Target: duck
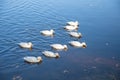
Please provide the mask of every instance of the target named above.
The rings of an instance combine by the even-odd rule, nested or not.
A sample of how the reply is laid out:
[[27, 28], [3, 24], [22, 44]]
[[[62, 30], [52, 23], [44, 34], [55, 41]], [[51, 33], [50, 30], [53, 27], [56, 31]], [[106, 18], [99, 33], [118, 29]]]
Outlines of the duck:
[[44, 56], [45, 55], [47, 57], [55, 58], [59, 58], [60, 57], [59, 53], [55, 53], [50, 51], [44, 51], [42, 52]]
[[68, 31], [71, 31], [79, 29], [78, 28], [78, 26], [74, 26], [68, 25], [63, 27], [65, 28], [64, 29]]
[[77, 21], [71, 21], [66, 23], [69, 25], [72, 26], [79, 26], [79, 22]]
[[36, 57], [32, 56], [26, 56], [22, 59], [25, 59], [23, 60], [29, 63], [38, 63], [42, 61], [42, 57], [40, 56]]
[[40, 31], [40, 33], [46, 36], [53, 36], [55, 32], [52, 28], [51, 30], [46, 30]]
[[67, 45], [57, 44], [54, 44], [50, 45], [53, 49], [58, 50], [67, 50], [68, 49]]
[[19, 46], [23, 48], [27, 48], [32, 49], [33, 45], [32, 42], [23, 42], [19, 43]]
[[69, 35], [76, 38], [81, 38], [82, 36], [83, 35], [79, 32], [69, 32]]
[[70, 41], [69, 43], [71, 46], [78, 47], [86, 48], [87, 46], [85, 42], [80, 43], [79, 41]]

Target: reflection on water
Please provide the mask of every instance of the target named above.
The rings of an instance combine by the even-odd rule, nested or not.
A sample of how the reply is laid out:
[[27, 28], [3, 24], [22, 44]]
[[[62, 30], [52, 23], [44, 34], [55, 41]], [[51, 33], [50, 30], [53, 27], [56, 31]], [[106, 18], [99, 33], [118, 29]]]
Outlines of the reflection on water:
[[[42, 79], [47, 80], [74, 80], [72, 79], [81, 80], [120, 80], [120, 54], [119, 45], [120, 37], [119, 39], [120, 34], [119, 30], [120, 12], [119, 6], [120, 0], [89, 0], [85, 1], [81, 0], [70, 0], [72, 1], [64, 0], [57, 0], [59, 1], [51, 0], [47, 1], [41, 0], [4, 0], [0, 2], [0, 64], [0, 79], [3, 80], [38, 80]], [[61, 57], [57, 59], [44, 57], [41, 52], [45, 50], [50, 50], [56, 52], [58, 52], [51, 49], [49, 45], [55, 43], [59, 43], [68, 45], [68, 51], [59, 51]], [[83, 37], [79, 39], [74, 38], [69, 36], [63, 28], [66, 24], [66, 21], [74, 21], [79, 20], [80, 24], [78, 31], [82, 33]], [[42, 64], [28, 64], [24, 62], [23, 57], [26, 56], [42, 56], [43, 60]], [[84, 49], [80, 48], [76, 48], [69, 46], [68, 42], [72, 40], [77, 40], [81, 42], [84, 41], [86, 42], [88, 47]], [[18, 46], [18, 42], [29, 42], [33, 42], [34, 46], [32, 50], [27, 49], [23, 49]], [[52, 37], [41, 36], [40, 31], [46, 29], [55, 29], [55, 35]]]

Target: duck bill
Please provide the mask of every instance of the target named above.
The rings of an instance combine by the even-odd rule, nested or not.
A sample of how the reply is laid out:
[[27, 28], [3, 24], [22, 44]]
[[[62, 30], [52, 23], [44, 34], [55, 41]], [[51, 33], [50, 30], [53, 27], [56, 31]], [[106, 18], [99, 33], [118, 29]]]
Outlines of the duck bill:
[[61, 56], [57, 56], [55, 57], [56, 59], [60, 57]]
[[68, 49], [69, 48], [64, 48], [64, 51], [67, 51]]
[[87, 46], [88, 45], [83, 45], [83, 48], [86, 48]]
[[80, 38], [82, 38], [82, 36], [77, 37]]
[[39, 61], [42, 62], [44, 60], [42, 59]]
[[40, 63], [44, 60], [42, 58], [38, 63]]

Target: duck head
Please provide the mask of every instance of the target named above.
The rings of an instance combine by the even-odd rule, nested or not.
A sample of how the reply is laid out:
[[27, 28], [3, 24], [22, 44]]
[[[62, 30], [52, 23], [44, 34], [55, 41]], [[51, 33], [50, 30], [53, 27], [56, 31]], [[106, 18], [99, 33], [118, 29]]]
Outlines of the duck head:
[[64, 46], [64, 50], [67, 50], [68, 49], [67, 45], [62, 45]]
[[87, 46], [85, 42], [83, 42], [82, 45], [83, 48], [86, 48]]
[[79, 37], [77, 38], [81, 38], [82, 36], [82, 34], [80, 33], [78, 33]]
[[42, 61], [42, 57], [40, 56], [38, 56], [37, 59], [40, 63]]
[[59, 53], [55, 53], [57, 59], [58, 58], [60, 57]]
[[78, 20], [77, 22], [76, 20], [75, 22], [78, 27], [79, 23]]
[[30, 42], [28, 42], [28, 45], [32, 46], [34, 45]]
[[77, 32], [78, 29], [78, 26], [76, 25], [74, 26], [73, 26]]
[[28, 45], [31, 47], [28, 49], [32, 50], [33, 44], [30, 42], [28, 42]]
[[49, 30], [53, 33], [55, 32], [53, 29]]

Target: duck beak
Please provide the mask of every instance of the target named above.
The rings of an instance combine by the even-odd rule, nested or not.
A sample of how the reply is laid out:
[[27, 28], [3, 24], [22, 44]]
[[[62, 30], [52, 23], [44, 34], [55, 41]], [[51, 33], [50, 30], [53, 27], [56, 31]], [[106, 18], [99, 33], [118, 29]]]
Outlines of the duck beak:
[[82, 38], [82, 36], [77, 37], [80, 38]]
[[65, 51], [69, 50], [67, 49], [69, 48], [64, 48]]
[[56, 59], [60, 57], [59, 55], [55, 57]]
[[42, 59], [39, 61], [42, 62], [44, 60]]
[[78, 30], [78, 27], [75, 29]]
[[87, 46], [88, 45], [83, 45], [83, 48], [86, 48]]

